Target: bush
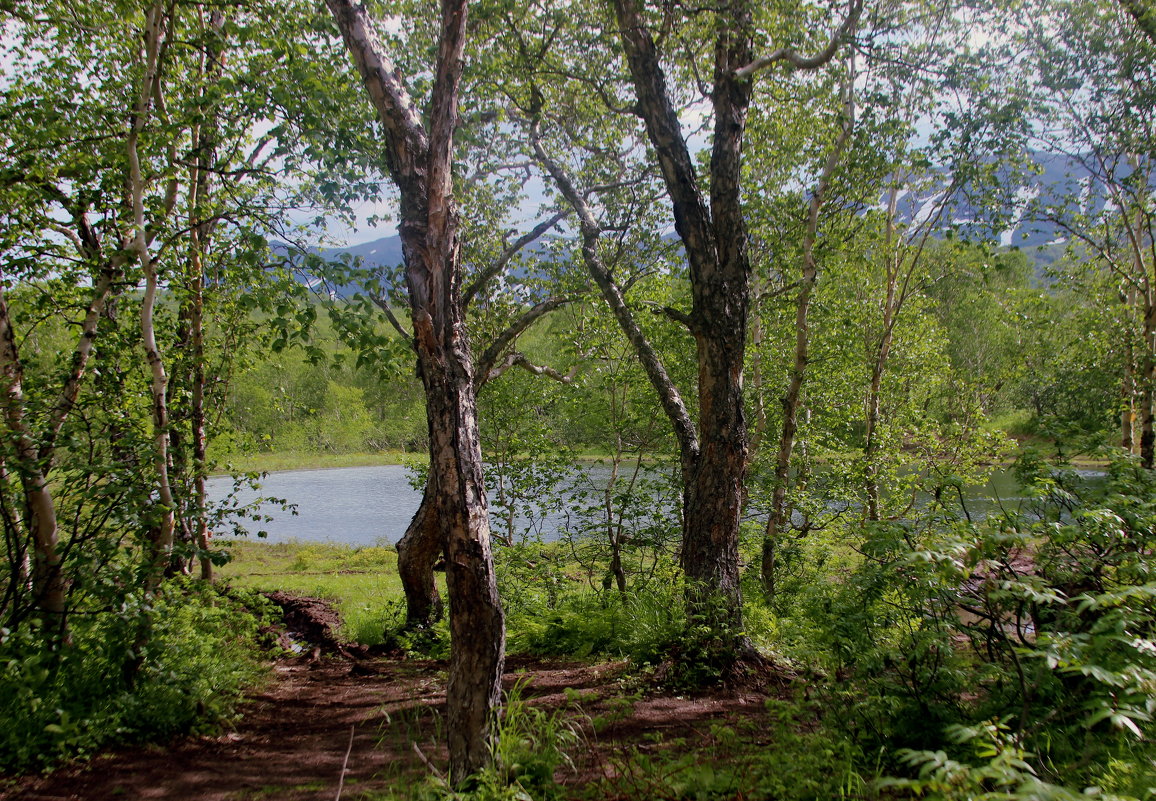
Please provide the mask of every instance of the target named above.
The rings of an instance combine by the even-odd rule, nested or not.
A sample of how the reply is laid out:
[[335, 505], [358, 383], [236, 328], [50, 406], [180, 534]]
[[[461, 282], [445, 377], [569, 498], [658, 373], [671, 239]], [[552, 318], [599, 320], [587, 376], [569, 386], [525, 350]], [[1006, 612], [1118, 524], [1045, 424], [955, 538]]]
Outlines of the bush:
[[209, 733], [232, 719], [243, 689], [261, 678], [263, 670], [256, 658], [259, 616], [268, 608], [259, 596], [223, 595], [210, 586], [183, 580], [168, 583], [151, 608], [126, 604], [119, 614], [72, 615], [70, 643], [52, 648], [35, 620], [12, 630], [0, 630], [0, 706], [6, 713], [0, 732], [0, 771], [16, 772], [45, 768], [65, 759], [88, 756], [109, 744], [166, 738], [186, 732]]
[[[916, 771], [918, 777], [893, 785], [939, 798], [1066, 797], [1063, 786], [1134, 788], [1151, 774], [1147, 731], [1156, 712], [1156, 596], [1150, 561], [1156, 542], [1156, 477], [1127, 459], [1114, 462], [1102, 482], [1029, 459], [1020, 467], [1021, 480], [1031, 500], [1024, 509], [970, 522], [927, 511], [921, 519], [870, 524], [862, 531], [860, 565], [842, 582], [808, 588], [799, 604], [809, 612], [811, 655], [821, 654], [822, 668], [846, 681], [824, 687], [827, 706], [847, 708], [846, 727], [866, 752], [882, 748], [891, 755], [890, 770]], [[991, 795], [967, 795], [982, 784]], [[975, 761], [977, 747], [991, 759]]]

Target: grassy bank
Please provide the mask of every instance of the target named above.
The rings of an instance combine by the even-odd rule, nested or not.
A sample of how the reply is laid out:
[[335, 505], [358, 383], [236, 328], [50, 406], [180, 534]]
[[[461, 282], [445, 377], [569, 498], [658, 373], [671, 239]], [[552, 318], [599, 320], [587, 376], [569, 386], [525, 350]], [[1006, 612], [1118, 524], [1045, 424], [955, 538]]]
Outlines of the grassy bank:
[[343, 625], [340, 635], [347, 640], [370, 644], [380, 643], [386, 626], [397, 622], [394, 618], [402, 614], [402, 590], [397, 571], [397, 554], [392, 547], [356, 547], [338, 544], [297, 542], [277, 544], [245, 541], [227, 543], [232, 560], [218, 570], [218, 576], [234, 586], [263, 591], [283, 590], [331, 601], [341, 614]]
[[[396, 451], [382, 451], [378, 452], [346, 453], [282, 452], [226, 456], [220, 457], [220, 463], [231, 465], [234, 470], [240, 472], [267, 472], [407, 464], [425, 459], [425, 455]], [[228, 472], [222, 469], [221, 474]]]

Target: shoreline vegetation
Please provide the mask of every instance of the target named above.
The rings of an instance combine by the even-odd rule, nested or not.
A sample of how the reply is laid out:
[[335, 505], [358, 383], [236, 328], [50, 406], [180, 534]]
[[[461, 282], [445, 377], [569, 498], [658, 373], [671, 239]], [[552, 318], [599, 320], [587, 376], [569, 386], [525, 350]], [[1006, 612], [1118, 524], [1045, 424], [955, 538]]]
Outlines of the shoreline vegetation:
[[[294, 451], [222, 456], [210, 477], [223, 477], [235, 473], [271, 473], [383, 466], [417, 466], [425, 462], [427, 454], [402, 451], [388, 451], [341, 453], [315, 453]], [[1070, 456], [1067, 461], [1072, 467], [1080, 469], [1103, 469], [1110, 461], [1102, 457], [1082, 454]], [[612, 458], [610, 453], [583, 452], [574, 456], [576, 463], [593, 463]], [[1053, 444], [1040, 442], [1032, 444], [1049, 460], [1056, 456]], [[993, 467], [1009, 467], [1015, 463], [1015, 458], [1009, 457], [993, 463]], [[647, 462], [659, 461], [648, 457]]]
[[[427, 460], [427, 454], [401, 451], [362, 452], [348, 453], [314, 453], [291, 451], [224, 456], [219, 458], [217, 468], [211, 473], [212, 478], [230, 475], [229, 467], [237, 473], [270, 473], [380, 466], [419, 466]], [[573, 458], [576, 463], [594, 463], [613, 458], [611, 453], [584, 452], [575, 454]], [[661, 461], [653, 457], [646, 457], [643, 461], [649, 463]]]

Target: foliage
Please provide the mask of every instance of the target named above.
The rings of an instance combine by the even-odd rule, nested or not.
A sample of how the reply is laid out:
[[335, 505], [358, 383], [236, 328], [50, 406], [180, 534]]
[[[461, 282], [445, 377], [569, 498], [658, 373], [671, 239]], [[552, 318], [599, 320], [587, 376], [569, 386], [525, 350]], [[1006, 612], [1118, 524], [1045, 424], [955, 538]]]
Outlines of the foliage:
[[[847, 730], [866, 750], [884, 748], [920, 774], [905, 788], [943, 798], [968, 798], [982, 786], [999, 797], [1069, 797], [1049, 784], [1091, 786], [1111, 774], [1110, 764], [1145, 765], [1146, 735], [1154, 707], [1156, 664], [1151, 643], [1153, 614], [1147, 553], [1156, 522], [1152, 509], [1152, 475], [1129, 459], [1116, 459], [1101, 483], [1029, 458], [1020, 463], [1021, 478], [1031, 489], [1023, 510], [1006, 510], [972, 522], [928, 508], [916, 519], [875, 524], [863, 532], [860, 563], [838, 583], [806, 584], [786, 609], [810, 619], [809, 643], [792, 648], [797, 657], [815, 660], [840, 681], [824, 683], [825, 705], [847, 707]], [[963, 758], [964, 742], [975, 740], [986, 761], [976, 764]], [[926, 749], [929, 743], [943, 743], [944, 751], [896, 752], [901, 747]]]
[[910, 790], [914, 796], [935, 799], [969, 801], [1010, 801], [1016, 799], [1037, 799], [1041, 801], [1073, 801], [1086, 795], [1040, 781], [1031, 765], [1025, 760], [1026, 754], [1003, 724], [988, 723], [978, 727], [952, 726], [947, 732], [952, 742], [973, 747], [975, 758], [982, 761], [977, 765], [956, 761], [941, 751], [903, 751], [899, 753], [903, 762], [918, 770], [918, 779], [884, 779], [877, 786]]
[[684, 739], [673, 740], [655, 732], [652, 743], [611, 759], [611, 776], [591, 787], [588, 796], [630, 799], [700, 799], [706, 801], [741, 798], [770, 798], [792, 801], [863, 798], [871, 792], [875, 767], [834, 721], [824, 720], [814, 705], [797, 698], [785, 700], [767, 699], [764, 715], [754, 710], [744, 719], [710, 722], [704, 741], [689, 749]]
[[[119, 614], [103, 613], [75, 618], [69, 645], [53, 650], [47, 647], [34, 618], [0, 636], [0, 703], [6, 711], [5, 725], [0, 732], [0, 771], [20, 771], [49, 767], [64, 759], [89, 756], [113, 743], [166, 740], [180, 732], [209, 733], [235, 720], [240, 694], [261, 679], [264, 672], [255, 655], [261, 641], [258, 629], [268, 611], [267, 601], [249, 592], [225, 594], [202, 584], [178, 582], [169, 583], [149, 608], [127, 604]], [[138, 645], [137, 631], [143, 614], [151, 621], [151, 638]], [[137, 658], [144, 667], [129, 680], [125, 666]]]
[[455, 788], [451, 787], [444, 777], [436, 773], [408, 792], [373, 797], [382, 801], [401, 799], [409, 801], [553, 801], [561, 797], [561, 787], [556, 781], [556, 773], [570, 762], [570, 755], [581, 743], [580, 730], [574, 721], [567, 720], [564, 711], [547, 712], [524, 697], [525, 683], [517, 683], [507, 692], [495, 724], [496, 734], [492, 741], [493, 757], [491, 764]]

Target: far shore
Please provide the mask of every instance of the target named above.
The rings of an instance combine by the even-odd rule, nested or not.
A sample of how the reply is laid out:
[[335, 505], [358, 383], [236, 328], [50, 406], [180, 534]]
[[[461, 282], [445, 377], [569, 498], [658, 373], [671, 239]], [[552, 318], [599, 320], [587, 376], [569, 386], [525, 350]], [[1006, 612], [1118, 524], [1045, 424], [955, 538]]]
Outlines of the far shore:
[[[225, 476], [231, 473], [267, 473], [392, 465], [415, 466], [425, 463], [428, 457], [425, 452], [381, 451], [371, 452], [335, 454], [300, 452], [281, 452], [243, 455], [221, 458], [213, 476]], [[1071, 466], [1080, 469], [1104, 469], [1109, 462], [1104, 458], [1077, 456], [1070, 459]], [[576, 461], [592, 463], [608, 459], [610, 455], [589, 452], [575, 455]], [[1009, 459], [992, 466], [1006, 468], [1013, 464], [1015, 460]]]
[[[362, 467], [399, 465], [407, 466], [427, 463], [428, 455], [423, 452], [382, 451], [372, 452], [335, 454], [296, 452], [284, 452], [240, 455], [220, 457], [217, 468], [211, 476], [225, 476], [231, 473], [268, 473]], [[575, 456], [576, 461], [592, 463], [609, 458], [609, 454], [582, 453]]]

